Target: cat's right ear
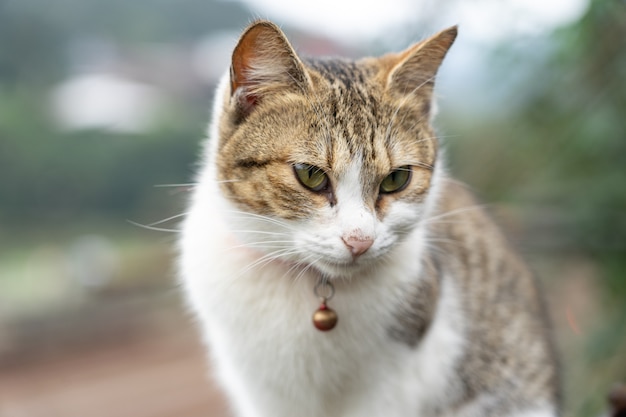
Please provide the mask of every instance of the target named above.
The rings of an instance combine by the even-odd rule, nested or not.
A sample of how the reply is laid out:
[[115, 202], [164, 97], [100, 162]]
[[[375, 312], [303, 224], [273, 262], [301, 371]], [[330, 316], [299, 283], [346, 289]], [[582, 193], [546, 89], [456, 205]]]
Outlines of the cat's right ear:
[[265, 96], [288, 89], [306, 90], [309, 84], [309, 78], [300, 60], [283, 33], [277, 26], [268, 21], [256, 21], [245, 30], [233, 52], [230, 73], [230, 88], [231, 98], [237, 107], [241, 115], [245, 117], [251, 113], [255, 107]]

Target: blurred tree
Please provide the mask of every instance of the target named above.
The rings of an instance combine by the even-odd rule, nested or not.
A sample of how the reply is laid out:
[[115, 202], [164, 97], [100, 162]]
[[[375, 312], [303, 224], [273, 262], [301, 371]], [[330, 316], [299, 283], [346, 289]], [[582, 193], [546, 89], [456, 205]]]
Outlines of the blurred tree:
[[24, 6], [24, 2], [5, 0], [0, 2], [0, 93], [8, 88], [30, 88], [47, 84], [61, 75], [64, 66], [63, 53], [65, 29], [54, 24], [37, 10]]
[[[524, 62], [499, 55], [493, 63], [501, 68], [493, 73], [494, 84], [530, 62], [532, 73], [516, 85], [510, 98], [512, 111], [501, 111], [479, 120], [461, 121], [458, 130], [470, 140], [451, 143], [455, 160], [468, 179], [487, 192], [487, 200], [518, 200], [523, 192], [522, 201], [536, 201], [527, 217], [536, 225], [533, 229], [533, 242], [548, 234], [551, 249], [561, 252], [561, 258], [580, 257], [593, 260], [599, 271], [599, 286], [602, 292], [602, 320], [594, 321], [584, 342], [577, 340], [583, 351], [575, 359], [579, 362], [566, 367], [567, 398], [573, 414], [582, 417], [598, 415], [605, 410], [605, 398], [611, 383], [626, 380], [626, 235], [626, 51], [626, 2], [618, 0], [591, 0], [587, 12], [580, 20], [557, 31], [550, 40], [547, 59]], [[544, 54], [546, 47], [528, 42]], [[524, 60], [534, 53], [530, 50]], [[467, 161], [467, 154], [475, 157]]]
[[537, 141], [555, 147], [558, 153], [550, 163], [554, 182], [553, 199], [572, 220], [572, 238], [578, 246], [597, 257], [604, 267], [608, 293], [620, 300], [626, 300], [626, 196], [624, 185], [626, 178], [626, 90], [626, 52], [624, 48], [626, 36], [626, 2], [613, 0], [593, 0], [586, 15], [576, 24], [557, 33], [562, 45], [549, 68], [550, 72], [542, 75], [523, 114]]
[[[249, 13], [239, 2], [212, 0], [139, 0], [130, 2], [123, 0], [56, 0], [53, 7], [45, 0], [1, 0], [0, 5], [0, 21], [4, 24], [13, 23], [5, 27], [4, 33], [14, 34], [18, 32], [29, 34], [38, 30], [37, 23], [44, 23], [44, 29], [55, 28], [70, 37], [93, 36], [105, 36], [117, 41], [130, 42], [172, 42], [197, 39], [209, 32], [243, 27], [249, 22]], [[65, 46], [58, 38], [52, 37], [46, 41], [59, 47]], [[34, 49], [31, 53], [42, 52]]]
[[[123, 0], [58, 0], [52, 5], [46, 0], [0, 0], [0, 178], [11, 179], [0, 183], [0, 225], [40, 227], [53, 219], [57, 222], [71, 221], [81, 216], [107, 216], [122, 221], [152, 203], [155, 183], [187, 182], [206, 120], [208, 103], [195, 101], [200, 97], [172, 98], [159, 126], [144, 134], [127, 136], [95, 131], [61, 132], [49, 117], [49, 93], [56, 83], [70, 75], [70, 44], [83, 38], [105, 38], [124, 45], [163, 42], [184, 44], [194, 42], [212, 31], [238, 29], [246, 24], [249, 18], [247, 10], [239, 3], [213, 0], [142, 0], [130, 2]], [[167, 214], [167, 206], [160, 211]]]

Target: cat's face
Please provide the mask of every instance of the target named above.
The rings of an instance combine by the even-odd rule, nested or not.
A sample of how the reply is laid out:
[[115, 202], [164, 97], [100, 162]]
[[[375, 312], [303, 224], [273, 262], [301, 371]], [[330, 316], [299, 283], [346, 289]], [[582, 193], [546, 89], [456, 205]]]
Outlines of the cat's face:
[[[238, 210], [232, 216], [235, 235], [245, 244], [268, 256], [315, 268], [330, 277], [353, 275], [379, 261], [424, 219], [424, 212], [432, 186], [437, 153], [436, 138], [428, 122], [434, 72], [446, 51], [436, 37], [402, 54], [352, 62], [333, 60], [303, 62], [298, 59], [282, 34], [273, 25], [262, 22], [251, 27], [243, 36], [234, 54], [230, 90], [226, 95], [219, 123], [220, 138], [215, 162], [222, 191]], [[415, 71], [416, 64], [421, 72], [412, 78], [407, 72]], [[454, 37], [444, 38], [449, 48]], [[438, 61], [432, 70], [429, 59]], [[437, 51], [442, 56], [431, 58]], [[427, 48], [431, 42], [436, 48]]]

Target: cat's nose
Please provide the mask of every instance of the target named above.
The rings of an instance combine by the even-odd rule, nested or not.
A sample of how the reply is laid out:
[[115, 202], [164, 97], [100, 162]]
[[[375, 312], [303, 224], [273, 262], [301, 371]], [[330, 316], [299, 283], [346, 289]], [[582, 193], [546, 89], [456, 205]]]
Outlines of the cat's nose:
[[355, 258], [361, 255], [367, 251], [372, 245], [374, 241], [371, 237], [358, 237], [350, 236], [348, 237], [342, 237], [343, 242], [348, 248], [351, 252], [352, 256]]

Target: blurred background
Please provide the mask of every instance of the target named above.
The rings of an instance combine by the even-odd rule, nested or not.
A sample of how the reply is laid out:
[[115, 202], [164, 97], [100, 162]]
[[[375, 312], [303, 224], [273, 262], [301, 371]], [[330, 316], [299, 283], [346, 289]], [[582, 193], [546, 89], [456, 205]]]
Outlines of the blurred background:
[[567, 416], [597, 416], [605, 410], [605, 397], [613, 383], [626, 380], [626, 5], [623, 0], [388, 0], [380, 2], [318, 0], [314, 2], [267, 0], [0, 0], [0, 417], [114, 417], [227, 416], [225, 402], [207, 377], [203, 354], [178, 293], [173, 272], [173, 245], [208, 117], [213, 86], [229, 64], [229, 56], [241, 30], [255, 17], [270, 18], [281, 25], [299, 51], [319, 55], [363, 56], [401, 49], [431, 33], [453, 24], [460, 24], [460, 35], [438, 77], [439, 112], [438, 125], [455, 175], [473, 187], [538, 273], [552, 317], [562, 359]]

